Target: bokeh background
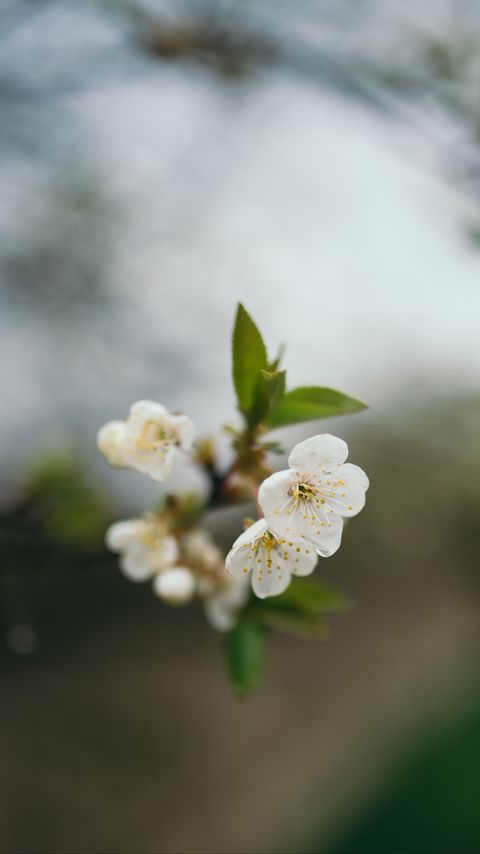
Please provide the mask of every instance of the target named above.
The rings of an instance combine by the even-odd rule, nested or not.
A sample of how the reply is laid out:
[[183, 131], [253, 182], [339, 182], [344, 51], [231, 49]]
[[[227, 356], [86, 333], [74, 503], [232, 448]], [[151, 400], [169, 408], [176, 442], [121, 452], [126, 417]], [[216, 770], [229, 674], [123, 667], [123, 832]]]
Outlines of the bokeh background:
[[[210, 0], [91, 0], [3, 0], [0, 6], [0, 365], [1, 559], [0, 588], [0, 850], [6, 852], [103, 852], [371, 854], [480, 851], [480, 205], [480, 8], [467, 0], [431, 0], [418, 4], [389, 0]], [[370, 411], [319, 425], [348, 439], [353, 460], [368, 470], [372, 483], [365, 512], [350, 525], [342, 548], [319, 571], [354, 603], [350, 613], [332, 619], [330, 638], [321, 644], [272, 636], [266, 673], [253, 698], [235, 701], [222, 671], [221, 642], [196, 608], [169, 611], [144, 586], [128, 583], [102, 544], [109, 521], [141, 512], [163, 490], [135, 473], [110, 471], [95, 449], [95, 430], [106, 420], [124, 416], [131, 401], [147, 396], [188, 412], [203, 433], [235, 419], [229, 360], [229, 338], [236, 301], [243, 300], [273, 349], [285, 340], [290, 384], [326, 384], [369, 402]], [[212, 516], [212, 530], [225, 546], [238, 530], [239, 516]], [[205, 488], [200, 477], [180, 465], [173, 489]], [[280, 437], [289, 448], [300, 435], [286, 429]]]

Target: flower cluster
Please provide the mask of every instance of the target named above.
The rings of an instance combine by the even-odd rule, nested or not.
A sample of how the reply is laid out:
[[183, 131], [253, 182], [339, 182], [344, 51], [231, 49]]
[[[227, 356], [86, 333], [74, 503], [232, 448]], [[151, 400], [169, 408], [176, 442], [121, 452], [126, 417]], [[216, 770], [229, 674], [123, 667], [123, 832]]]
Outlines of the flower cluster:
[[132, 581], [140, 582], [151, 580], [153, 591], [168, 604], [178, 606], [188, 603], [196, 594], [203, 599], [207, 618], [213, 627], [224, 632], [233, 627], [238, 612], [248, 598], [248, 587], [245, 581], [238, 583], [224, 573], [224, 557], [206, 530], [198, 528], [180, 534], [176, 537], [169, 533], [166, 521], [159, 516], [148, 514], [143, 517], [114, 523], [107, 531], [106, 544], [111, 551], [119, 553], [120, 557], [119, 566], [124, 575]]
[[363, 508], [369, 481], [362, 469], [345, 461], [348, 455], [348, 446], [343, 440], [329, 434], [315, 436], [295, 446], [289, 457], [287, 470], [274, 473], [263, 481], [258, 491], [258, 503], [265, 517], [251, 526], [237, 539], [227, 557], [226, 568], [232, 576], [238, 578], [251, 574], [253, 591], [260, 598], [280, 594], [288, 587], [292, 575], [309, 575], [315, 568], [318, 556], [327, 557], [335, 553], [340, 546], [343, 527], [343, 518], [355, 515]]
[[[283, 348], [272, 358], [260, 331], [242, 304], [238, 304], [231, 338], [232, 379], [239, 422], [223, 426], [232, 450], [227, 465], [214, 438], [207, 436], [196, 440], [194, 424], [184, 413], [170, 413], [163, 405], [146, 399], [133, 403], [125, 420], [110, 421], [98, 431], [98, 447], [111, 465], [121, 468], [130, 467], [160, 483], [168, 479], [181, 451], [203, 476], [205, 491], [165, 495], [155, 512], [113, 524], [106, 533], [106, 545], [119, 556], [120, 570], [133, 581], [150, 583], [156, 596], [174, 606], [199, 599], [209, 624], [218, 631], [227, 633], [223, 647], [226, 672], [235, 692], [243, 697], [252, 690], [263, 671], [265, 641], [271, 628], [301, 637], [322, 638], [328, 629], [327, 616], [346, 607], [345, 597], [327, 584], [301, 580], [313, 572], [320, 557], [331, 557], [340, 547], [345, 520], [361, 511], [370, 482], [361, 468], [347, 462], [348, 448], [343, 440], [329, 434], [316, 435], [296, 445], [290, 453], [287, 470], [277, 471], [270, 465], [273, 454], [284, 454], [282, 447], [268, 436], [269, 431], [330, 417], [359, 412], [367, 407], [360, 401], [326, 385], [289, 386], [283, 364]], [[235, 540], [226, 558], [205, 527], [210, 512], [254, 501], [258, 510], [258, 520], [245, 519], [243, 533]]]
[[[205, 529], [199, 527], [173, 532], [167, 515], [148, 513], [142, 517], [115, 522], [107, 531], [105, 541], [110, 550], [120, 555], [119, 563], [122, 573], [133, 582], [152, 581], [153, 592], [170, 605], [179, 606], [187, 603], [197, 596], [203, 600], [205, 613], [210, 624], [219, 631], [228, 631], [235, 624], [237, 616], [249, 596], [247, 579], [236, 580], [226, 573], [224, 556]], [[129, 467], [148, 474], [157, 481], [164, 481], [174, 465], [177, 448], [191, 449], [195, 434], [193, 423], [184, 414], [170, 414], [165, 407], [152, 401], [144, 400], [133, 404], [125, 421], [112, 421], [100, 428], [97, 439], [98, 446], [110, 464], [116, 467]]]
[[[237, 539], [227, 556], [226, 561], [206, 530], [198, 526], [197, 520], [180, 527], [174, 525], [166, 512], [114, 523], [107, 532], [106, 545], [120, 556], [120, 568], [129, 579], [137, 582], [151, 580], [154, 592], [171, 605], [182, 605], [196, 596], [202, 599], [208, 620], [219, 631], [229, 631], [249, 597], [249, 578], [254, 594], [261, 599], [281, 594], [287, 589], [293, 576], [307, 576], [313, 572], [319, 556], [326, 557], [334, 554], [340, 546], [344, 518], [356, 515], [364, 505], [368, 479], [360, 467], [345, 462], [348, 455], [347, 443], [334, 436], [325, 434], [315, 436], [295, 446], [290, 455], [287, 470], [271, 474], [259, 485], [257, 498], [263, 517], [249, 526]], [[133, 404], [126, 421], [111, 421], [99, 430], [98, 446], [112, 466], [129, 466], [160, 481], [165, 479], [172, 469], [178, 448], [191, 449], [195, 433], [193, 423], [184, 414], [171, 414], [160, 404], [145, 400]]]

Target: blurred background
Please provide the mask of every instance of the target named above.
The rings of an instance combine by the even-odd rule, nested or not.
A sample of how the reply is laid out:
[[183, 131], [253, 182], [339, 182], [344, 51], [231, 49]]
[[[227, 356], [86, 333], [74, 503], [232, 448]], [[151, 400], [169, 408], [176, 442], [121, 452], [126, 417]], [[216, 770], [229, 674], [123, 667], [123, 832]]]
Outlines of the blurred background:
[[[205, 852], [337, 854], [480, 851], [480, 394], [480, 8], [467, 0], [438, 0], [416, 4], [390, 0], [177, 0], [91, 0], [2, 0], [0, 7], [0, 465], [0, 668], [0, 850], [6, 852]], [[229, 359], [230, 328], [237, 300], [244, 301], [273, 350], [285, 340], [290, 384], [327, 384], [370, 403], [369, 412], [279, 434], [286, 447], [315, 430], [339, 433], [349, 441], [352, 459], [372, 477], [366, 511], [350, 525], [341, 551], [319, 567], [322, 576], [349, 597], [355, 607], [332, 621], [330, 638], [322, 644], [272, 636], [265, 677], [252, 699], [235, 701], [222, 672], [221, 641], [196, 609], [168, 610], [144, 586], [128, 583], [103, 545], [103, 532], [111, 520], [141, 513], [162, 490], [135, 473], [110, 471], [95, 449], [95, 432], [104, 421], [124, 416], [131, 402], [144, 396], [187, 411], [203, 433], [235, 418]], [[211, 517], [212, 529], [224, 546], [236, 535], [242, 513]], [[199, 476], [179, 466], [173, 489], [205, 488]]]

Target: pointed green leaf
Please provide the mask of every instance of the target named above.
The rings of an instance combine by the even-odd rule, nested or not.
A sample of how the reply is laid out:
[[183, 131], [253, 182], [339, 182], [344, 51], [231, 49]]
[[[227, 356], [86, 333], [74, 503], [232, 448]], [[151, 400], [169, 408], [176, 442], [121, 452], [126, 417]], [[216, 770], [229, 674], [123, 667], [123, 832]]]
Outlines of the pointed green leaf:
[[244, 413], [249, 415], [254, 403], [256, 390], [261, 370], [268, 370], [268, 361], [266, 349], [263, 339], [257, 327], [243, 305], [239, 303], [235, 321], [232, 339], [232, 367], [233, 381], [240, 410]]
[[280, 365], [282, 361], [285, 354], [286, 349], [286, 345], [282, 342], [280, 345], [276, 358], [270, 363], [269, 367], [269, 371], [278, 371]]
[[261, 625], [247, 621], [241, 621], [225, 637], [225, 652], [226, 670], [235, 692], [239, 696], [245, 696], [252, 691], [260, 679], [264, 665], [264, 639], [265, 631]]
[[269, 417], [269, 426], [273, 428], [329, 417], [357, 412], [367, 408], [365, 404], [336, 390], [330, 388], [310, 386], [312, 387], [300, 387], [284, 394], [277, 403]]

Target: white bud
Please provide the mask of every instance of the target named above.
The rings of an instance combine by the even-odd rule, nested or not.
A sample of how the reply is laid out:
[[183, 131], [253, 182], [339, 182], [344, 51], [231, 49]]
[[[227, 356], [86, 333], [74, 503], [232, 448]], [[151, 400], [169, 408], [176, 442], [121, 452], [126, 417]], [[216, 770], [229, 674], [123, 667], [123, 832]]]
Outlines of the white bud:
[[97, 433], [97, 446], [101, 452], [112, 466], [119, 467], [125, 465], [125, 448], [126, 430], [125, 423], [121, 421], [110, 421], [102, 426]]
[[174, 567], [157, 574], [153, 581], [153, 590], [158, 596], [171, 605], [181, 605], [186, 603], [191, 600], [195, 592], [196, 587], [195, 578], [189, 569], [181, 567]]

